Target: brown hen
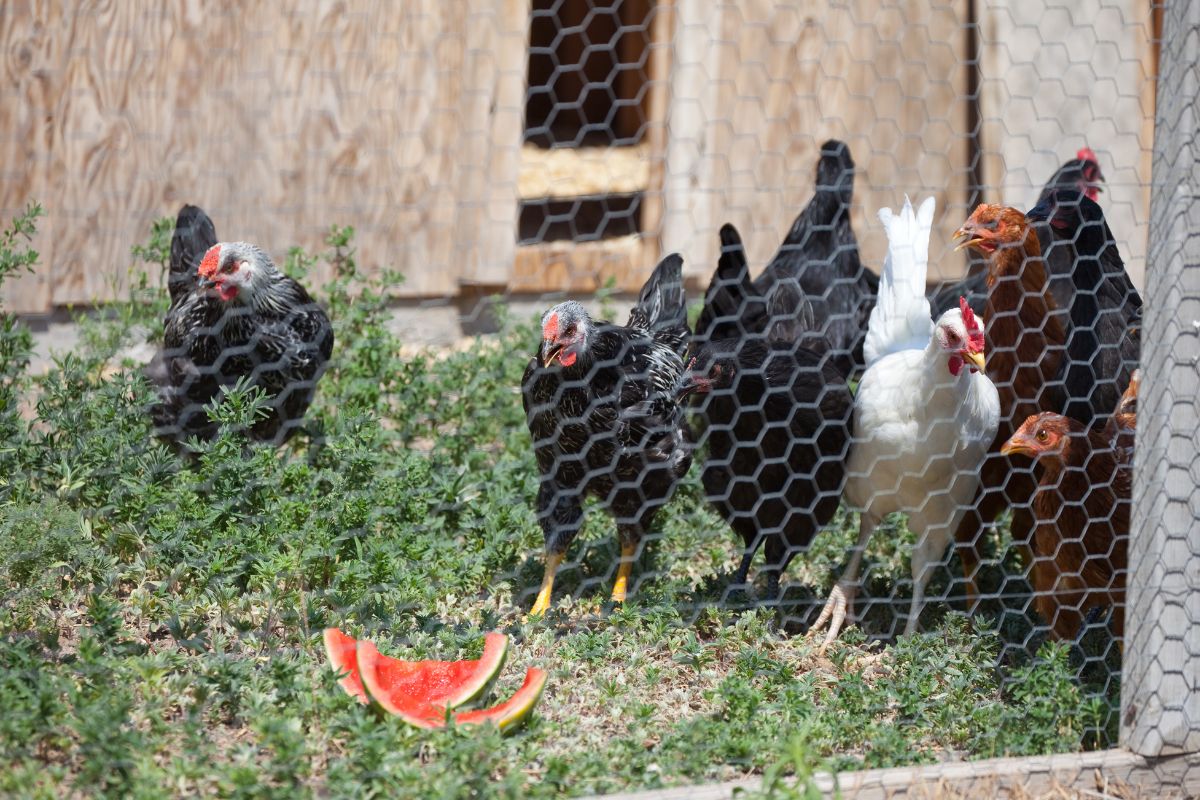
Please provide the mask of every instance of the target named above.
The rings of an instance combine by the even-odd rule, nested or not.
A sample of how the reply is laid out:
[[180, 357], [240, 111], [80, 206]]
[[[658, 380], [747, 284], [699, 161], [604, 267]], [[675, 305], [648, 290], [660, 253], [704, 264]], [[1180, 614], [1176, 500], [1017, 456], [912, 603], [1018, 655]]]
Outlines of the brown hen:
[[[1001, 453], [1034, 458], [1041, 478], [1032, 500], [1035, 524], [1032, 548], [1031, 580], [1036, 610], [1047, 622], [1055, 639], [1072, 639], [1079, 635], [1086, 617], [1094, 609], [1112, 608], [1112, 629], [1117, 636], [1122, 636], [1131, 502], [1132, 437], [1136, 423], [1136, 398], [1138, 382], [1135, 374], [1113, 417], [1122, 421], [1110, 424], [1103, 431], [1086, 429], [1080, 422], [1047, 411], [1031, 416], [1003, 445]], [[1129, 437], [1130, 449], [1114, 447], [1113, 437]]]
[[999, 454], [1000, 447], [1026, 418], [1043, 410], [1058, 410], [1062, 397], [1055, 384], [1066, 348], [1065, 314], [1057, 307], [1051, 293], [1038, 238], [1022, 211], [997, 205], [980, 205], [958, 231], [956, 235], [964, 238], [958, 248], [970, 247], [988, 258], [987, 300], [984, 314], [988, 357], [987, 373], [999, 392], [1001, 417], [995, 443], [981, 470], [981, 484], [974, 508], [961, 519], [955, 538], [964, 571], [969, 604], [973, 606], [978, 596], [976, 577], [980, 559], [978, 549], [980, 531], [1007, 507], [1013, 507], [1012, 538], [1028, 557], [1033, 524], [1029, 503], [1036, 486], [1025, 458], [1008, 459]]

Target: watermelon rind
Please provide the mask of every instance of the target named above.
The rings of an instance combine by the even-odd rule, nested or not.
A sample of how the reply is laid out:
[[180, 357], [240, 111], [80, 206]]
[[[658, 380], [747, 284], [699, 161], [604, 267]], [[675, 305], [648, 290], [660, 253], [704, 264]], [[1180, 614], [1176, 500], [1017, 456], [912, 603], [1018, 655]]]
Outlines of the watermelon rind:
[[[383, 709], [418, 727], [426, 728], [441, 727], [444, 723], [446, 709], [453, 709], [479, 697], [488, 687], [502, 668], [508, 652], [508, 637], [498, 633], [488, 633], [485, 638], [484, 650], [469, 678], [460, 681], [451, 693], [432, 701], [415, 694], [398, 694], [384, 683], [387, 670], [392, 669], [412, 675], [422, 662], [407, 662], [382, 655], [371, 641], [364, 640], [358, 643], [357, 652], [358, 671], [367, 692]], [[427, 662], [443, 668], [448, 662]]]
[[462, 690], [456, 694], [446, 705], [452, 709], [471, 702], [482, 696], [498, 676], [506, 661], [509, 649], [509, 639], [507, 635], [495, 632], [490, 632], [485, 635], [484, 647], [479, 663], [471, 681], [463, 684]]
[[323, 631], [323, 640], [328, 659], [335, 673], [339, 674], [338, 684], [352, 697], [362, 704], [369, 704], [370, 700], [360, 676], [357, 659], [357, 641], [337, 628], [331, 627]]
[[528, 668], [523, 685], [506, 701], [490, 708], [456, 713], [454, 717], [456, 725], [466, 727], [492, 721], [504, 734], [517, 729], [527, 720], [540, 699], [545, 685], [547, 674], [544, 670], [537, 668]]

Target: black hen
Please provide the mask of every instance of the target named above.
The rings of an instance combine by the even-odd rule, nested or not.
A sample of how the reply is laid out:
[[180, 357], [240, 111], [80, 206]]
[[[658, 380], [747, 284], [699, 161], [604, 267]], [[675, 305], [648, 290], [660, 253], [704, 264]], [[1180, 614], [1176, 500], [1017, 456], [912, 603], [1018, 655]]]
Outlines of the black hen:
[[[1102, 189], [1101, 185], [1105, 180], [1092, 150], [1085, 147], [1078, 151], [1076, 158], [1062, 164], [1044, 186], [1038, 200], [1039, 205], [1058, 192], [1069, 189], [1077, 196], [1082, 194], [1094, 201]], [[944, 312], [958, 307], [959, 297], [966, 297], [975, 314], [984, 315], [987, 293], [986, 283], [987, 269], [980, 266], [976, 271], [960, 281], [941, 284], [930, 296], [934, 319], [939, 318]], [[1055, 256], [1048, 253], [1049, 243], [1039, 230], [1049, 281], [1050, 292], [1059, 308], [1070, 308], [1073, 293], [1071, 272], [1074, 266], [1073, 260], [1062, 250]]]
[[1061, 413], [1086, 425], [1103, 424], [1117, 404], [1139, 362], [1142, 301], [1127, 272], [1101, 207], [1075, 189], [1053, 191], [1025, 216], [1038, 227], [1048, 272], [1068, 278], [1063, 307], [1069, 310], [1070, 324], [1067, 333], [1067, 355], [1061, 373], [1066, 399]]
[[523, 403], [541, 476], [537, 503], [538, 519], [545, 535], [546, 565], [543, 583], [532, 613], [543, 614], [549, 606], [555, 573], [583, 520], [582, 500], [589, 494], [601, 499], [616, 519], [622, 554], [612, 598], [622, 602], [639, 543], [691, 464], [690, 436], [675, 394], [689, 340], [680, 256], [671, 254], [660, 263], [644, 287], [625, 327], [591, 319], [579, 302], [564, 302], [547, 311], [542, 320], [543, 343], [526, 369], [522, 380]]
[[159, 401], [152, 410], [157, 435], [180, 443], [192, 437], [211, 438], [218, 430], [203, 408], [241, 378], [262, 389], [268, 398], [267, 413], [245, 432], [253, 440], [278, 444], [287, 440], [301, 426], [319, 379], [332, 352], [334, 337], [329, 318], [299, 283], [281, 273], [263, 250], [244, 242], [217, 243], [213, 225], [205, 213], [192, 205], [180, 211], [172, 243], [169, 285], [172, 303], [165, 319], [164, 345], [146, 372], [158, 388]]
[[797, 551], [805, 549], [838, 508], [845, 479], [845, 459], [852, 428], [853, 399], [844, 375], [823, 356], [801, 345], [803, 333], [790, 327], [773, 327], [766, 340], [742, 338], [711, 341], [697, 350], [682, 385], [681, 394], [692, 394], [707, 424], [707, 455], [702, 476], [706, 497], [744, 541], [745, 551], [733, 583], [744, 584], [754, 554], [764, 542], [768, 599], [778, 597], [780, 575]]
[[771, 298], [783, 286], [789, 296], [807, 299], [813, 319], [809, 329], [819, 333], [839, 370], [848, 375], [862, 365], [862, 348], [866, 326], [878, 288], [878, 277], [862, 266], [850, 218], [855, 167], [847, 144], [836, 140], [824, 142], [817, 164], [815, 194], [794, 222], [776, 255], [757, 279], [750, 280], [743, 256], [740, 263], [726, 259], [729, 249], [742, 247], [736, 232], [730, 224], [722, 228], [722, 259], [706, 295], [705, 306], [697, 323], [696, 346], [712, 340], [749, 334], [765, 335], [769, 322], [766, 313], [767, 303], [772, 303], [783, 318], [802, 313], [802, 307], [785, 307]]

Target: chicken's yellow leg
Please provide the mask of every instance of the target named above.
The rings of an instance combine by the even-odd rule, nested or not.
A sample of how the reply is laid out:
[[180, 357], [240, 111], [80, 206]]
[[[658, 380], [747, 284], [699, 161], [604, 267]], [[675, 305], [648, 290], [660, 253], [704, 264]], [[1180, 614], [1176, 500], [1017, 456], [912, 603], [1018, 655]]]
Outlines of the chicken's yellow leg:
[[565, 556], [560, 553], [547, 553], [545, 561], [545, 569], [542, 584], [535, 603], [530, 612], [532, 616], [541, 616], [549, 609], [555, 575]]
[[628, 581], [631, 573], [637, 549], [637, 544], [622, 544], [621, 555], [618, 571], [611, 598], [615, 602], [624, 602], [626, 598]]

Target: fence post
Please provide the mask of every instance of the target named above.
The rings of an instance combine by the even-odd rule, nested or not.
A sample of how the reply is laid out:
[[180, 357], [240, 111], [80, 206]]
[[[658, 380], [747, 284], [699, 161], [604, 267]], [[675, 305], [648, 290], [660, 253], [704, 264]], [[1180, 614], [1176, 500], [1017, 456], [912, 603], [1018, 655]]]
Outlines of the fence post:
[[1200, 752], [1200, 457], [1200, 221], [1200, 3], [1186, 1], [1166, 3], [1159, 70], [1152, 180], [1151, 212], [1142, 340], [1142, 385], [1139, 407], [1123, 673], [1120, 741], [1124, 747], [1148, 757]]

